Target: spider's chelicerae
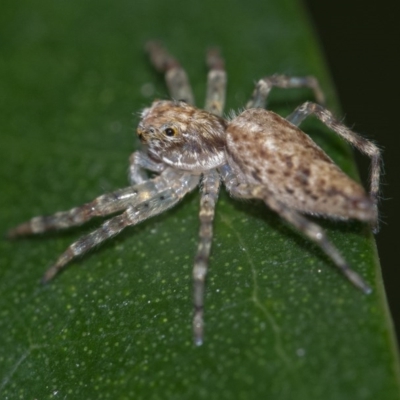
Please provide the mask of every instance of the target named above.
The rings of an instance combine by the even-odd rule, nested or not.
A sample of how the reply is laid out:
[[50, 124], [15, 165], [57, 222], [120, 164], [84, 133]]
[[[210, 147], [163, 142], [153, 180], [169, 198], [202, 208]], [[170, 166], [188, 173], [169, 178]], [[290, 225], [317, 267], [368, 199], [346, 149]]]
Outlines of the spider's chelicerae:
[[[193, 327], [195, 344], [201, 344], [203, 340], [204, 287], [212, 239], [214, 212], [221, 180], [232, 197], [261, 199], [273, 210], [318, 245], [352, 283], [367, 294], [371, 289], [358, 274], [352, 270], [336, 248], [330, 242], [321, 228], [302, 214], [310, 214], [342, 219], [355, 219], [368, 222], [376, 232], [378, 225], [377, 202], [380, 174], [380, 153], [377, 146], [353, 132], [336, 119], [331, 112], [316, 103], [306, 102], [285, 118], [263, 108], [272, 87], [289, 88], [307, 87], [312, 89], [318, 102], [323, 103], [323, 94], [315, 78], [275, 75], [261, 79], [257, 84], [243, 112], [229, 120], [222, 117], [225, 99], [226, 75], [223, 60], [216, 49], [207, 52], [208, 76], [206, 101], [204, 110], [195, 107], [191, 88], [185, 72], [174, 58], [157, 42], [149, 42], [146, 48], [156, 69], [164, 73], [172, 100], [158, 100], [142, 111], [137, 133], [146, 150], [134, 152], [130, 158], [130, 186], [102, 196], [82, 206], [50, 216], [39, 216], [10, 230], [7, 236], [11, 238], [79, 225], [94, 217], [122, 212], [103, 223], [102, 227], [72, 243], [45, 274], [42, 282], [49, 281], [74, 258], [85, 253], [103, 241], [117, 234], [127, 227], [163, 212], [178, 203], [188, 193], [200, 185], [200, 219], [199, 242], [193, 269], [194, 295], [194, 312]], [[311, 113], [341, 137], [372, 159], [369, 196], [361, 186], [342, 172], [333, 162], [298, 126]], [[149, 180], [144, 170], [151, 171], [157, 175]]]

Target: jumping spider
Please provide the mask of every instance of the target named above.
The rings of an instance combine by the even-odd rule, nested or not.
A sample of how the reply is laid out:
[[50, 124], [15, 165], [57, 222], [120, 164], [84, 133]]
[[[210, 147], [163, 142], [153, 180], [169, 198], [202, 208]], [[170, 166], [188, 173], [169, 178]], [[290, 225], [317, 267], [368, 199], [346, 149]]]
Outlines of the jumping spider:
[[[222, 117], [225, 100], [226, 76], [223, 60], [216, 49], [208, 50], [207, 61], [209, 69], [205, 110], [196, 108], [186, 73], [175, 59], [157, 42], [149, 42], [146, 49], [155, 68], [164, 73], [172, 100], [158, 100], [142, 111], [137, 133], [146, 150], [133, 153], [130, 158], [130, 186], [102, 196], [82, 206], [50, 216], [38, 216], [7, 232], [10, 238], [80, 225], [93, 217], [122, 212], [103, 223], [101, 227], [73, 243], [46, 272], [42, 280], [48, 282], [73, 259], [120, 232], [125, 228], [165, 211], [179, 202], [185, 195], [199, 186], [201, 194], [199, 242], [193, 269], [194, 295], [194, 312], [193, 327], [195, 344], [201, 344], [203, 340], [204, 287], [212, 239], [214, 212], [221, 180], [232, 197], [261, 199], [273, 210], [318, 245], [352, 283], [367, 294], [371, 291], [362, 278], [352, 270], [336, 248], [330, 243], [322, 229], [301, 214], [305, 213], [340, 219], [355, 219], [367, 222], [377, 231], [377, 202], [380, 173], [380, 153], [377, 146], [353, 132], [336, 119], [332, 113], [319, 104], [305, 102], [286, 118], [264, 109], [267, 97], [272, 87], [289, 88], [306, 87], [312, 89], [318, 102], [323, 104], [324, 96], [314, 77], [291, 77], [275, 75], [261, 79], [257, 84], [243, 112], [229, 120]], [[363, 188], [342, 172], [333, 162], [298, 126], [311, 113], [341, 137], [371, 158], [370, 192], [368, 196]], [[151, 171], [157, 175], [149, 180], [144, 170]]]

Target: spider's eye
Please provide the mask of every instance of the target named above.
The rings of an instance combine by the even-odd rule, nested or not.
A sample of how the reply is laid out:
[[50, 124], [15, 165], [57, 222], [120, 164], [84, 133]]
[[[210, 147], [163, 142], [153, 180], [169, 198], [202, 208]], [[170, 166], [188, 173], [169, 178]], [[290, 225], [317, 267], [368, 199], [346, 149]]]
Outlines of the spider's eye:
[[169, 127], [165, 129], [164, 132], [167, 136], [171, 137], [175, 136], [177, 132], [176, 128]]

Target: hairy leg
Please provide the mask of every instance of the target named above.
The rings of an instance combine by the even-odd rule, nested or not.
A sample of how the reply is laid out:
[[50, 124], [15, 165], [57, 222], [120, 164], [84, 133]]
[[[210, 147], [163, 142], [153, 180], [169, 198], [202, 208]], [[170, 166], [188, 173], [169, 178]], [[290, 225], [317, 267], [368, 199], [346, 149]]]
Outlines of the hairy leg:
[[203, 176], [201, 188], [201, 192], [200, 211], [199, 215], [200, 219], [199, 242], [195, 259], [193, 271], [194, 293], [194, 317], [193, 322], [194, 340], [197, 345], [201, 345], [203, 341], [204, 322], [203, 318], [204, 306], [204, 294], [205, 280], [208, 268], [209, 257], [211, 248], [213, 233], [213, 223], [215, 212], [215, 207], [218, 197], [220, 185], [220, 180], [219, 175], [216, 170], [213, 170]]
[[317, 79], [311, 76], [301, 77], [291, 77], [283, 75], [275, 75], [266, 77], [258, 81], [249, 101], [246, 105], [246, 109], [251, 108], [265, 108], [268, 95], [273, 87], [286, 88], [284, 89], [293, 88], [299, 88], [304, 87], [312, 89], [315, 97], [318, 103], [324, 104], [325, 100], [325, 97], [322, 90], [319, 85]]
[[[286, 206], [277, 200], [273, 194], [269, 190], [263, 186], [242, 184], [238, 184], [232, 180], [227, 179], [226, 184], [229, 191], [234, 197], [245, 198], [257, 198], [261, 199], [274, 211], [320, 247], [323, 252], [331, 259], [336, 266], [347, 278], [350, 282], [365, 293], [369, 295], [371, 289], [366, 283], [360, 275], [353, 271], [337, 249], [328, 239], [323, 229], [318, 225], [312, 222], [298, 212]], [[226, 177], [229, 178], [229, 173]]]
[[89, 250], [121, 232], [125, 227], [135, 225], [172, 207], [182, 199], [182, 197], [195, 188], [198, 184], [199, 178], [188, 174], [182, 174], [180, 178], [170, 183], [170, 187], [159, 191], [151, 197], [134, 206], [130, 206], [120, 215], [114, 217], [107, 221], [99, 228], [85, 236], [82, 237], [68, 247], [66, 250], [58, 259], [47, 271], [41, 282], [45, 283], [50, 280], [73, 259], [88, 252]]
[[179, 173], [167, 168], [160, 176], [137, 185], [115, 191], [101, 196], [90, 202], [67, 211], [58, 212], [49, 216], [39, 216], [27, 221], [8, 231], [7, 237], [11, 239], [27, 235], [42, 233], [52, 230], [65, 229], [74, 226], [80, 225], [97, 216], [106, 216], [126, 209], [131, 206], [132, 207], [154, 196], [159, 192], [170, 186], [170, 182], [179, 178]]
[[226, 89], [227, 77], [224, 65], [224, 61], [222, 58], [218, 49], [212, 48], [207, 51], [206, 59], [209, 70], [207, 81], [207, 89], [205, 105], [205, 110], [218, 116], [222, 116], [225, 104]]
[[189, 104], [194, 105], [194, 98], [190, 84], [186, 73], [177, 60], [157, 41], [151, 41], [147, 43], [145, 48], [149, 55], [152, 63], [156, 70], [165, 74], [165, 79], [172, 99], [184, 101]]

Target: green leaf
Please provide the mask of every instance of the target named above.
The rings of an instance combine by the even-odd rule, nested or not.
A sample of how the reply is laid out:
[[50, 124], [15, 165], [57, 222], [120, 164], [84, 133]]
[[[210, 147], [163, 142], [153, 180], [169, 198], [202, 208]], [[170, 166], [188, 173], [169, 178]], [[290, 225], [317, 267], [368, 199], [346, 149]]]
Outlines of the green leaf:
[[[239, 202], [222, 193], [216, 215], [215, 234], [206, 291], [206, 333], [204, 346], [196, 347], [192, 344], [191, 270], [197, 241], [199, 195], [194, 192], [173, 210], [133, 228], [75, 262], [51, 284], [43, 287], [37, 283], [45, 270], [70, 243], [99, 225], [99, 220], [69, 231], [14, 241], [0, 240], [0, 394], [3, 399], [162, 399], [169, 398], [200, 399], [399, 399], [398, 357], [373, 238], [363, 224], [317, 220], [356, 271], [363, 275], [375, 291], [367, 297], [352, 287], [321, 252], [259, 202]], [[0, 221], [4, 231], [35, 215], [67, 209], [127, 184], [128, 155], [139, 145], [133, 134], [139, 111], [156, 97], [168, 96], [162, 78], [152, 70], [143, 52], [143, 44], [150, 38], [161, 38], [187, 69], [200, 105], [205, 93], [204, 49], [211, 44], [221, 46], [229, 75], [228, 108], [242, 108], [257, 78], [279, 72], [294, 75], [316, 75], [326, 92], [329, 107], [341, 117], [326, 68], [302, 7], [296, 0], [238, 1], [121, 0], [116, 2], [86, 0], [19, 2], [4, 0], [0, 17], [1, 194], [0, 199]], [[358, 178], [349, 150], [337, 137], [314, 120], [304, 124], [304, 128], [349, 175]], [[275, 90], [271, 96], [270, 107], [284, 116], [313, 95], [307, 90]]]

